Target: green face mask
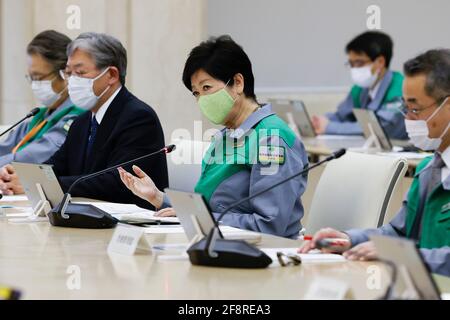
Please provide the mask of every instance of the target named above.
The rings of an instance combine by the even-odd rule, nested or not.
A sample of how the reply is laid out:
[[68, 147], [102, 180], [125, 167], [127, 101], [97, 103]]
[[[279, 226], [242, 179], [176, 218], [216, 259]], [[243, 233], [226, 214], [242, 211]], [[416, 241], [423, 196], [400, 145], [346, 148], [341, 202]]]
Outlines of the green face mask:
[[225, 88], [222, 89], [212, 94], [201, 96], [198, 101], [199, 106], [201, 110], [205, 117], [215, 124], [223, 124], [226, 118], [230, 112], [234, 105], [235, 101], [230, 95]]

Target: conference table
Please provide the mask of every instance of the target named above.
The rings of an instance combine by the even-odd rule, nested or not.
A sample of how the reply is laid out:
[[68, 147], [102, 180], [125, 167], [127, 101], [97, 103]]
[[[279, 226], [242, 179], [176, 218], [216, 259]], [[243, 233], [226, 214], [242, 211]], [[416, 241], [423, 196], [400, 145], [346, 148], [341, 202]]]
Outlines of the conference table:
[[[348, 286], [350, 290], [345, 298], [356, 299], [375, 299], [383, 295], [390, 278], [387, 268], [377, 262], [352, 262], [314, 263], [283, 267], [279, 266], [262, 269], [233, 269], [192, 266], [189, 260], [176, 253], [168, 244], [176, 248], [177, 244], [188, 243], [184, 234], [145, 234], [147, 241], [153, 245], [166, 244], [166, 250], [146, 252], [130, 256], [112, 253], [108, 253], [107, 248], [115, 229], [93, 230], [53, 227], [48, 222], [12, 223], [4, 216], [0, 218], [0, 284], [16, 288], [22, 291], [22, 299], [112, 299], [205, 300], [232, 300], [253, 299], [257, 300], [302, 299], [308, 296], [313, 283], [335, 281]], [[263, 235], [258, 246], [266, 248], [298, 248], [302, 242], [267, 235]], [[374, 266], [379, 267], [381, 278], [381, 286], [374, 288], [367, 283]], [[7, 203], [0, 200], [0, 206], [12, 205], [16, 208], [5, 209], [6, 213], [11, 213], [28, 203]]]

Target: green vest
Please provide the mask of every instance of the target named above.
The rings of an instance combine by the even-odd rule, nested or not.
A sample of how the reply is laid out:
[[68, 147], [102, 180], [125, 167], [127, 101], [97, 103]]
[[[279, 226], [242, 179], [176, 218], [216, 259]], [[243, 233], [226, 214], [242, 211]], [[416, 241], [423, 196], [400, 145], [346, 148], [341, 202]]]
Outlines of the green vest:
[[[209, 203], [213, 194], [221, 183], [235, 174], [244, 170], [250, 170], [253, 164], [258, 162], [263, 162], [260, 158], [260, 151], [259, 140], [265, 137], [280, 137], [291, 148], [294, 144], [296, 137], [293, 131], [289, 128], [285, 122], [275, 115], [270, 115], [259, 122], [254, 128], [250, 134], [246, 135], [240, 140], [237, 141], [224, 135], [221, 141], [217, 141], [213, 140], [202, 161], [202, 171], [201, 176], [195, 188], [195, 192], [202, 194]], [[284, 152], [284, 156], [277, 159], [284, 159], [285, 155], [285, 151], [283, 147], [278, 148]]]
[[[445, 246], [450, 246], [450, 191], [444, 190], [441, 184], [427, 195], [422, 218], [422, 225], [421, 236], [419, 240], [420, 247], [429, 249], [434, 248], [439, 248]], [[419, 178], [417, 173], [421, 172], [428, 164], [433, 159], [430, 156], [419, 164], [416, 171], [416, 176], [408, 193], [408, 198], [406, 224], [407, 236], [410, 238], [418, 207], [420, 195], [420, 185]]]
[[[382, 105], [384, 106], [389, 103], [397, 101], [398, 99], [402, 97], [402, 89], [404, 77], [401, 73], [397, 72], [392, 72], [393, 76], [391, 82], [387, 91], [382, 101]], [[354, 85], [351, 90], [351, 94], [353, 102], [355, 108], [361, 108], [361, 102], [360, 98], [361, 94], [364, 89], [361, 87]]]
[[[38, 133], [25, 144], [19, 148], [19, 151], [26, 147], [30, 143], [41, 138], [49, 130], [64, 117], [70, 114], [76, 115], [78, 116], [86, 111], [73, 105], [60, 111], [54, 114], [48, 119], [46, 124], [40, 129]], [[30, 123], [28, 127], [28, 132], [32, 130], [36, 126], [43, 121], [44, 121], [49, 107], [41, 107], [39, 111], [33, 118]]]

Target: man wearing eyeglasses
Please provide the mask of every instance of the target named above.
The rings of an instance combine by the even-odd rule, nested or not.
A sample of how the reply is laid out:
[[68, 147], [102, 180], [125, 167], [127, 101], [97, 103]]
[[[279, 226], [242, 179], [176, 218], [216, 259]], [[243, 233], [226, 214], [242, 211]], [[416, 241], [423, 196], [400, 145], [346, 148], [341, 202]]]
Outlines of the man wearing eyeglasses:
[[309, 241], [302, 247], [301, 252], [306, 252], [315, 247], [318, 240], [326, 238], [340, 238], [348, 240], [349, 244], [343, 247], [344, 255], [351, 260], [368, 260], [377, 258], [377, 253], [373, 243], [369, 241], [369, 234], [379, 234], [400, 237], [405, 237], [416, 240], [425, 261], [433, 272], [450, 276], [450, 50], [446, 49], [431, 50], [405, 63], [404, 70], [406, 76], [404, 86], [404, 98], [405, 104], [402, 109], [405, 114], [406, 129], [414, 145], [424, 150], [435, 150], [434, 156], [426, 159], [418, 165], [413, 182], [401, 209], [390, 223], [377, 229], [365, 230], [351, 230], [344, 232], [331, 229], [322, 229]]
[[[106, 34], [90, 32], [79, 35], [67, 48], [68, 59], [66, 70], [60, 74], [67, 80], [70, 98], [77, 106], [87, 111], [76, 119], [72, 125], [65, 142], [59, 150], [44, 163], [52, 165], [62, 189], [66, 192], [74, 182], [81, 177], [160, 150], [165, 146], [163, 130], [156, 112], [148, 105], [129, 92], [125, 86], [127, 67], [127, 55], [126, 50], [118, 39]], [[102, 200], [111, 202], [136, 204], [145, 207], [150, 207], [148, 202], [136, 197], [122, 184], [118, 172], [110, 172], [76, 185], [72, 191], [72, 196]], [[137, 164], [149, 174], [157, 187], [163, 189], [168, 186], [167, 165], [165, 155], [159, 154]]]
[[348, 56], [347, 64], [350, 68], [351, 79], [354, 84], [346, 98], [338, 107], [336, 112], [327, 114], [323, 116], [313, 116], [312, 122], [317, 134], [341, 135], [362, 135], [363, 131], [353, 113], [353, 109], [366, 109], [374, 111], [386, 133], [390, 138], [403, 140], [407, 138], [402, 116], [398, 109], [401, 102], [403, 76], [398, 72], [391, 71], [389, 68], [393, 52], [393, 43], [389, 35], [376, 31], [369, 31], [358, 36], [346, 46], [346, 52]]
[[67, 61], [66, 48], [72, 40], [65, 35], [52, 30], [47, 30], [37, 35], [27, 46], [28, 62], [28, 73], [27, 77], [36, 100], [40, 105], [39, 112], [29, 121], [25, 121], [9, 134], [5, 140], [0, 143], [0, 189], [3, 194], [8, 195], [23, 193], [20, 185], [16, 184], [17, 177], [14, 168], [9, 164], [14, 161], [32, 163], [42, 163], [58, 150], [64, 142], [70, 127], [75, 118], [85, 111], [73, 105], [69, 97], [66, 82], [59, 74], [59, 70], [65, 68]]

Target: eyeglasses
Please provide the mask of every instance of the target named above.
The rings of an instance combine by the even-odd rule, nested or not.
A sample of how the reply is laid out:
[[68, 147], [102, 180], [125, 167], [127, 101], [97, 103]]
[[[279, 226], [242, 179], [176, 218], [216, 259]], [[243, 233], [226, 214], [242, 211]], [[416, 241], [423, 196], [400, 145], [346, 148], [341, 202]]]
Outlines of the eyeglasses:
[[412, 115], [417, 116], [424, 111], [438, 104], [442, 104], [442, 102], [449, 96], [447, 96], [434, 102], [430, 105], [425, 107], [417, 108], [410, 108], [405, 100], [402, 97], [401, 105], [399, 106], [399, 110], [405, 117], [409, 113], [414, 114]]
[[68, 80], [71, 75], [71, 72], [64, 70], [59, 70], [59, 74], [62, 79], [64, 80]]
[[27, 81], [31, 83], [33, 81], [41, 81], [45, 79], [51, 75], [57, 73], [54, 71], [51, 72], [45, 75], [41, 76], [35, 76], [28, 74], [25, 75], [25, 77], [27, 80]]
[[286, 254], [282, 252], [277, 252], [277, 257], [280, 264], [280, 265], [284, 267], [292, 265], [297, 266], [301, 264], [302, 262], [301, 257], [295, 254]]
[[[68, 80], [72, 75], [72, 71], [67, 69], [62, 69], [58, 71], [60, 76], [63, 80]], [[86, 72], [80, 73], [74, 72], [74, 74], [75, 76], [85, 78], [86, 76]], [[111, 67], [105, 67], [102, 72], [106, 72], [104, 71], [108, 69]], [[100, 74], [102, 74], [101, 72]]]

